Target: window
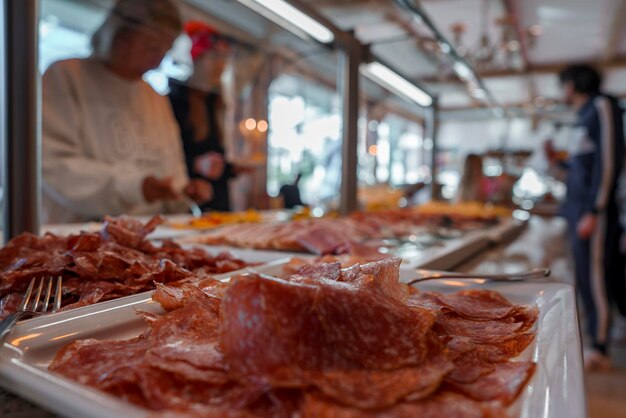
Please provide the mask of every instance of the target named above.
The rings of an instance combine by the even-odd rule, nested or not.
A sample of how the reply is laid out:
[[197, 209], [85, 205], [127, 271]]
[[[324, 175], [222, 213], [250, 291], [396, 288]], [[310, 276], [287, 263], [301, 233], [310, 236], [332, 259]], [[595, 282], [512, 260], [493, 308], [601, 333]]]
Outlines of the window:
[[313, 205], [321, 205], [337, 196], [341, 180], [341, 119], [336, 95], [330, 89], [295, 75], [280, 75], [271, 85], [269, 95], [269, 105], [268, 166], [267, 189], [270, 196], [277, 196], [282, 185], [292, 183], [298, 174], [303, 175], [300, 185], [302, 202]]

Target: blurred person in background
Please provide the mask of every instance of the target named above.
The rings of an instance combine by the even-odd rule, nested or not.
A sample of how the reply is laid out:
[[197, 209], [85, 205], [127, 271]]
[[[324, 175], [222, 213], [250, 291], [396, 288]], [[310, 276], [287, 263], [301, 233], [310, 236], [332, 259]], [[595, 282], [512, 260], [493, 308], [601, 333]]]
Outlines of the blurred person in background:
[[180, 199], [185, 195], [201, 203], [212, 197], [212, 188], [207, 182], [188, 179], [179, 131], [167, 98], [157, 94], [141, 77], [148, 71], [158, 67], [180, 32], [182, 25], [176, 5], [170, 0], [119, 0], [114, 6], [101, 26], [92, 37], [93, 54], [88, 58], [63, 60], [53, 64], [43, 76], [43, 197], [45, 222], [54, 223], [95, 220], [107, 214], [147, 215], [182, 210]]
[[469, 154], [465, 160], [462, 174], [457, 195], [457, 201], [462, 202], [471, 202], [473, 201], [482, 202], [486, 201], [488, 196], [487, 187], [487, 180], [483, 170], [483, 160], [478, 154]]
[[185, 33], [191, 38], [192, 44], [191, 52], [194, 68], [194, 72], [186, 82], [182, 83], [174, 79], [170, 79], [170, 101], [180, 128], [186, 158], [188, 173], [191, 178], [204, 179], [211, 183], [214, 193], [214, 198], [201, 207], [206, 210], [230, 211], [231, 207], [229, 188], [229, 180], [246, 170], [227, 162], [224, 140], [225, 105], [222, 95], [222, 77], [229, 63], [231, 48], [230, 42], [212, 27], [200, 21], [190, 21], [185, 26]]
[[512, 190], [518, 178], [509, 174], [503, 173], [498, 176], [488, 176], [484, 174], [484, 161], [482, 157], [476, 154], [469, 154], [466, 158], [456, 198], [456, 202], [469, 202], [492, 203], [502, 205], [510, 205], [512, 202]]
[[[583, 302], [586, 318], [588, 335], [591, 340], [591, 347], [584, 349], [586, 369], [605, 369], [611, 366], [608, 350], [611, 322], [611, 302], [616, 302], [622, 313], [626, 313], [626, 292], [623, 261], [619, 251], [619, 244], [622, 231], [616, 199], [617, 180], [622, 172], [624, 153], [623, 112], [615, 98], [601, 93], [601, 76], [594, 68], [584, 65], [575, 65], [562, 70], [560, 77], [565, 102], [577, 110], [577, 120], [575, 133], [570, 140], [570, 151], [567, 161], [560, 163], [567, 171], [567, 193], [562, 211], [568, 223], [568, 231], [574, 255], [577, 290]], [[545, 147], [546, 156], [554, 164], [559, 162], [558, 155], [549, 142]]]

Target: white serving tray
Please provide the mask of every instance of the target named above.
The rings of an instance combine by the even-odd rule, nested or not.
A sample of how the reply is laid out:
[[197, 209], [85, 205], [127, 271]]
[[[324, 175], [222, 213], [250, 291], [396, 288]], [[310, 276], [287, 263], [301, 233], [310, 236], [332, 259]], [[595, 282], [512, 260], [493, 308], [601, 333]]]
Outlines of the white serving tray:
[[[107, 418], [111, 417], [146, 418], [150, 412], [49, 372], [47, 366], [61, 347], [74, 340], [87, 338], [124, 339], [138, 335], [145, 327], [144, 320], [134, 314], [136, 310], [162, 312], [160, 306], [151, 300], [149, 292], [25, 321], [19, 324], [0, 349], [0, 386], [60, 415], [75, 418]], [[585, 418], [586, 410], [580, 340], [573, 288], [565, 284], [545, 282], [484, 283], [480, 280], [442, 280], [418, 284], [419, 289], [450, 292], [473, 287], [496, 290], [515, 303], [537, 305], [540, 313], [536, 326], [536, 339], [518, 359], [537, 361], [537, 369], [528, 386], [510, 410], [511, 416], [526, 418], [546, 417], [555, 418]], [[251, 269], [267, 274], [280, 274], [287, 259]], [[411, 271], [401, 271], [401, 280], [407, 281], [415, 276]], [[228, 280], [232, 272], [219, 277]]]
[[414, 257], [404, 258], [401, 268], [411, 270], [417, 269], [444, 270], [451, 270], [455, 267], [481, 251], [487, 248], [490, 244], [486, 231], [475, 231], [466, 234], [461, 237], [445, 241], [443, 246], [429, 248]]
[[314, 255], [306, 253], [297, 253], [282, 251], [261, 250], [223, 246], [218, 246], [193, 243], [195, 244], [182, 244], [183, 248], [200, 248], [204, 250], [209, 254], [214, 256], [220, 253], [225, 252], [232, 254], [234, 257], [249, 263], [271, 263], [280, 260], [288, 259], [292, 257], [296, 257], [304, 259], [311, 259], [315, 257]]
[[498, 244], [512, 240], [518, 236], [528, 225], [528, 221], [514, 218], [506, 218], [501, 221], [499, 225], [495, 226], [489, 230], [488, 235], [489, 240], [494, 244]]
[[[390, 253], [389, 256], [398, 256], [403, 258], [401, 269], [412, 270], [417, 269], [450, 270], [488, 247], [491, 242], [487, 234], [489, 230], [471, 232], [461, 237], [445, 241], [443, 246], [435, 246], [422, 250], [417, 249], [415, 254], [402, 256], [398, 254]], [[303, 252], [292, 252], [273, 250], [261, 250], [228, 246], [218, 246], [189, 242], [181, 240], [181, 244], [186, 248], [199, 247], [214, 255], [220, 252], [230, 252], [236, 257], [248, 262], [273, 262], [286, 257], [313, 258], [318, 257], [314, 254]]]

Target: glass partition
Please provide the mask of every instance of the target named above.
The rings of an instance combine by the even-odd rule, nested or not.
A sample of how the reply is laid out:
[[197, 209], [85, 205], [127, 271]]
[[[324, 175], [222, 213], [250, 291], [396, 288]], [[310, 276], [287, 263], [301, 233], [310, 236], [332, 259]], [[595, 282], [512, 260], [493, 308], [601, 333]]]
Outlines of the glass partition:
[[[336, 51], [293, 35], [238, 2], [209, 2], [190, 0], [178, 2], [178, 23], [167, 11], [169, 0], [41, 0], [40, 41], [40, 71], [50, 75], [43, 79], [44, 206], [51, 203], [57, 214], [73, 213], [71, 217], [49, 216], [45, 222], [96, 221], [106, 214], [138, 214], [187, 212], [186, 187], [197, 180], [212, 185], [214, 204], [205, 202], [204, 210], [240, 210], [248, 208], [284, 207], [284, 188], [299, 188], [301, 204], [337, 208], [341, 179], [342, 153], [342, 124], [341, 103], [337, 88], [339, 63]], [[359, 129], [359, 181], [362, 186], [386, 185], [395, 189], [424, 182], [429, 177], [430, 145], [423, 138], [423, 127], [414, 105], [389, 105], [390, 92], [361, 83], [365, 95]], [[127, 79], [130, 64], [149, 54], [156, 54], [136, 79]], [[201, 145], [203, 135], [215, 142], [211, 147]], [[375, 116], [367, 107], [376, 102]], [[137, 87], [139, 81], [149, 86], [149, 90]], [[73, 189], [67, 187], [71, 180], [78, 183]], [[101, 176], [89, 173], [100, 168]], [[222, 173], [214, 179], [213, 169]], [[165, 22], [167, 31], [157, 27]], [[196, 110], [198, 100], [204, 103]]]

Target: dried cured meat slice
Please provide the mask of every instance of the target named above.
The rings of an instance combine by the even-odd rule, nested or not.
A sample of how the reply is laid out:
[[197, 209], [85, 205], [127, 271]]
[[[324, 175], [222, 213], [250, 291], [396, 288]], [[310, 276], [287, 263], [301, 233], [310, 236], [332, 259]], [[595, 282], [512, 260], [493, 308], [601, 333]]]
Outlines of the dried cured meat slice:
[[426, 309], [410, 308], [398, 301], [375, 292], [354, 288], [340, 289], [328, 286], [321, 286], [315, 306], [315, 311], [324, 329], [326, 337], [331, 344], [335, 345], [337, 351], [341, 356], [354, 362], [361, 367], [379, 369], [389, 369], [418, 364], [424, 359], [427, 352], [425, 335], [434, 323], [435, 315]]
[[302, 418], [427, 418], [503, 418], [507, 417], [506, 411], [495, 404], [481, 404], [456, 393], [443, 392], [421, 401], [400, 403], [387, 409], [376, 411], [365, 411], [355, 408], [343, 406], [314, 393], [307, 394], [301, 413]]
[[454, 312], [463, 317], [482, 320], [492, 320], [505, 318], [513, 313], [517, 307], [512, 304], [497, 292], [488, 290], [465, 290], [453, 294], [437, 295], [437, 298], [444, 307]]
[[[399, 283], [399, 274], [398, 270], [402, 260], [393, 257], [366, 264], [354, 264], [346, 268], [339, 270], [341, 263], [337, 260], [337, 256], [324, 256], [313, 263], [300, 267], [296, 273], [286, 278], [291, 281], [319, 283], [338, 281], [349, 283], [364, 290], [376, 291], [384, 295], [400, 300], [405, 300], [410, 288], [404, 284]], [[292, 268], [303, 260], [299, 260], [287, 268]]]
[[526, 307], [518, 306], [514, 312], [511, 317], [515, 322], [521, 322], [522, 324], [519, 332], [530, 330], [537, 320], [539, 313], [537, 307]]
[[392, 257], [379, 261], [361, 265], [358, 267], [359, 273], [352, 282], [361, 288], [375, 291], [395, 299], [403, 301], [408, 297], [408, 286], [399, 282], [399, 269], [402, 259], [396, 257]]
[[327, 282], [338, 281], [342, 275], [340, 263], [336, 262], [334, 263], [321, 263], [309, 264], [302, 267], [294, 274], [288, 277], [287, 280], [294, 282], [315, 284]]
[[347, 235], [324, 225], [318, 225], [314, 224], [302, 231], [297, 232], [297, 242], [302, 245], [305, 249], [314, 254], [322, 255], [335, 253], [338, 248], [348, 241]]
[[167, 283], [184, 280], [193, 275], [190, 271], [184, 269], [178, 266], [170, 260], [164, 259], [159, 262], [156, 265], [152, 270], [138, 278], [133, 280], [133, 284], [151, 284], [154, 282]]
[[144, 353], [150, 344], [144, 337], [138, 337], [130, 340], [116, 341], [103, 341], [92, 339], [73, 342], [59, 351], [50, 365], [49, 369], [80, 383], [98, 388], [112, 394], [136, 403], [141, 403], [141, 396], [137, 388], [135, 370], [141, 365]]
[[23, 294], [12, 293], [5, 296], [5, 297], [0, 300], [0, 320], [8, 316], [13, 312], [17, 311], [18, 308], [23, 298]]
[[140, 221], [134, 218], [127, 216], [121, 216], [116, 218], [105, 216], [101, 234], [105, 240], [111, 240], [121, 245], [131, 248], [145, 250], [154, 248], [149, 242], [145, 240], [146, 236], [157, 228], [156, 227], [164, 222], [163, 218], [159, 216], [152, 217], [145, 225]]
[[496, 343], [515, 338], [518, 331], [522, 328], [522, 323], [500, 321], [496, 320], [486, 321], [475, 321], [467, 319], [454, 315], [442, 315], [436, 320], [435, 329], [438, 333], [445, 335], [468, 337], [472, 342], [479, 343]]
[[477, 350], [472, 350], [461, 355], [454, 360], [454, 368], [451, 374], [446, 377], [446, 381], [457, 383], [470, 383], [476, 381], [481, 377], [493, 372], [495, 369], [493, 362], [488, 361], [483, 358]]
[[230, 382], [223, 385], [217, 385], [206, 382], [198, 382], [183, 378], [178, 374], [172, 374], [166, 371], [152, 367], [148, 364], [143, 364], [133, 371], [135, 376], [135, 383], [145, 406], [150, 409], [155, 410], [173, 409], [174, 410], [187, 409], [196, 405], [212, 406], [235, 410], [242, 409], [255, 402], [263, 393], [262, 389], [249, 386], [242, 383]]
[[[328, 285], [313, 286], [252, 276], [242, 277], [235, 278], [222, 303], [222, 349], [226, 355], [243, 360], [240, 366], [267, 373], [274, 368], [291, 366], [306, 370], [317, 370], [322, 365], [329, 367], [352, 365], [382, 369], [387, 369], [419, 364], [425, 357], [427, 351], [425, 335], [434, 322], [434, 315], [426, 310], [419, 313], [392, 299], [338, 282]], [[267, 347], [261, 351], [257, 347]]]
[[347, 266], [356, 264], [360, 264], [377, 261], [387, 258], [389, 254], [384, 254], [378, 251], [378, 249], [374, 247], [352, 241], [348, 241], [337, 248], [336, 253], [344, 255], [349, 255], [352, 257], [346, 257], [345, 262], [341, 264]]
[[216, 297], [206, 292], [195, 286], [187, 284], [177, 287], [162, 285], [164, 284], [156, 283], [156, 289], [152, 295], [152, 299], [160, 304], [164, 310], [171, 311], [182, 308], [188, 303], [192, 301], [201, 301], [204, 303], [212, 303], [211, 309], [217, 312], [219, 301], [215, 300], [211, 301], [210, 298], [217, 299]]
[[261, 416], [252, 413], [245, 410], [235, 410], [222, 407], [199, 407], [189, 410], [181, 410], [158, 412], [149, 415], [148, 418], [261, 418]]
[[322, 371], [309, 374], [309, 380], [324, 394], [336, 402], [346, 405], [366, 409], [378, 409], [392, 406], [402, 399], [418, 400], [426, 397], [434, 392], [438, 388], [446, 374], [453, 370], [453, 364], [443, 355], [436, 355], [432, 359], [419, 366], [392, 370], [369, 370], [363, 369], [344, 371]]
[[487, 361], [494, 362], [501, 362], [515, 357], [521, 354], [530, 344], [534, 338], [534, 333], [523, 332], [525, 333], [516, 333], [513, 338], [487, 344], [476, 344], [472, 349], [479, 357]]
[[329, 345], [325, 338], [321, 324], [312, 310], [318, 289], [314, 286], [275, 279], [263, 279], [256, 275], [235, 277], [222, 301], [220, 313], [222, 324], [220, 335], [220, 347], [231, 367], [231, 371], [241, 376], [254, 376], [263, 381], [268, 381], [280, 386], [300, 385], [303, 381], [302, 370], [319, 370], [326, 364], [332, 364], [339, 361], [333, 346]]
[[529, 362], [503, 362], [501, 363], [494, 363], [494, 371], [473, 382], [467, 383], [451, 383], [452, 387], [473, 399], [479, 401], [499, 401], [504, 405], [510, 405], [516, 398], [534, 372], [535, 367], [535, 363]]
[[212, 299], [207, 298], [205, 302], [195, 299], [186, 303], [184, 307], [171, 312], [167, 315], [155, 321], [149, 323], [150, 328], [148, 336], [153, 345], [147, 352], [147, 357], [156, 361], [148, 361], [157, 367], [170, 361], [178, 362], [185, 362], [194, 367], [203, 370], [212, 369], [225, 372], [226, 366], [223, 356], [217, 345], [219, 325], [219, 318]]

